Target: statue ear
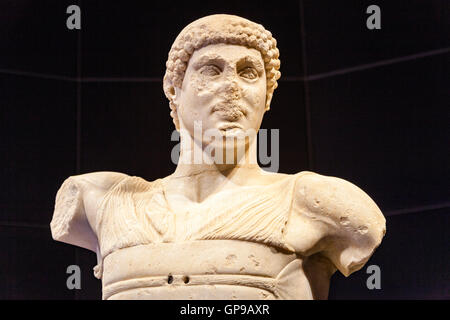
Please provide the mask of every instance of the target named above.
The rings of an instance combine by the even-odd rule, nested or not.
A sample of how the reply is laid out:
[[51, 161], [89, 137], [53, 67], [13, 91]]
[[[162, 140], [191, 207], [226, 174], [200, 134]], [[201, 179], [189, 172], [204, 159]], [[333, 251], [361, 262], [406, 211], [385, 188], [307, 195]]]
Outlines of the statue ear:
[[171, 86], [166, 92], [168, 99], [169, 97], [171, 111], [170, 114], [173, 119], [173, 120], [176, 130], [179, 130], [180, 127], [178, 115], [179, 102], [180, 94], [180, 89], [175, 87]]
[[181, 89], [177, 87], [170, 87], [169, 92], [169, 96], [172, 102], [177, 109], [180, 105], [179, 100], [180, 102], [181, 93]]
[[266, 111], [270, 110], [270, 106], [273, 95], [274, 94], [269, 94], [271, 95], [267, 95], [266, 100], [265, 111]]
[[175, 103], [176, 97], [176, 92], [175, 87], [171, 86], [170, 86], [168, 91], [167, 89], [167, 93], [169, 100], [173, 103]]

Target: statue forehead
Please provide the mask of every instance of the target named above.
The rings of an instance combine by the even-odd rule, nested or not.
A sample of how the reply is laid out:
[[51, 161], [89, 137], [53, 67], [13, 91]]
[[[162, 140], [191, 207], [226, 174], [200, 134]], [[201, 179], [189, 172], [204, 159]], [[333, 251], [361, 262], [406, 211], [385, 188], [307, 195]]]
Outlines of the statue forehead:
[[259, 66], [263, 67], [264, 63], [262, 56], [259, 50], [245, 46], [226, 43], [219, 43], [215, 44], [211, 44], [195, 50], [191, 56], [190, 61], [201, 62], [207, 62], [213, 60], [220, 60], [231, 61], [235, 62], [244, 59], [253, 62]]

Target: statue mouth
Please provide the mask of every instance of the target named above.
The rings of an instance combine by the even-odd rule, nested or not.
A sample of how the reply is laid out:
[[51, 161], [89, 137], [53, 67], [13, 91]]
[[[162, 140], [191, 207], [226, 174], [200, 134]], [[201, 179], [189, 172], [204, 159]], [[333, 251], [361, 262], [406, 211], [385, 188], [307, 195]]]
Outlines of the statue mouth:
[[222, 123], [219, 127], [219, 130], [224, 131], [230, 131], [234, 129], [238, 129], [243, 130], [243, 126], [238, 123], [232, 122], [227, 122], [223, 124]]
[[236, 103], [232, 102], [222, 102], [213, 106], [211, 111], [212, 113], [216, 113], [222, 118], [227, 121], [234, 122], [246, 116], [247, 112], [246, 108]]

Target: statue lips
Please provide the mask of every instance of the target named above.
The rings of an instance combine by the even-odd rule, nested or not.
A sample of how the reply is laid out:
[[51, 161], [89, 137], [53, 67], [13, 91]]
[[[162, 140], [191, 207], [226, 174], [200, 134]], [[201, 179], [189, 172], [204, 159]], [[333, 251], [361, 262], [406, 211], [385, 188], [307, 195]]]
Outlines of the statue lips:
[[[213, 113], [217, 113], [226, 121], [232, 122], [236, 122], [247, 114], [246, 108], [234, 102], [222, 102], [213, 106], [213, 107], [211, 111]], [[239, 126], [241, 125], [237, 125], [235, 126]]]

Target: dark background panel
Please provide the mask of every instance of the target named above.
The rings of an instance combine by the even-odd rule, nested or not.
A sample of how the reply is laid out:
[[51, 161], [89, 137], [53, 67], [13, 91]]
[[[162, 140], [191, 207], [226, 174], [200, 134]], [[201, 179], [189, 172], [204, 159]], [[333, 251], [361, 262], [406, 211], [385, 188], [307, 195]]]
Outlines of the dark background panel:
[[57, 189], [66, 177], [75, 173], [76, 165], [76, 96], [75, 85], [70, 82], [0, 74], [0, 169], [2, 184], [0, 196], [0, 221], [36, 223], [46, 225], [50, 222]]
[[77, 263], [80, 267], [82, 277], [81, 278], [81, 290], [74, 290], [75, 299], [80, 300], [102, 300], [102, 283], [100, 279], [95, 278], [93, 269], [97, 264], [97, 258], [95, 253], [86, 249], [75, 247], [76, 252], [75, 254]]
[[66, 283], [67, 277], [71, 275], [66, 273], [68, 266], [76, 264], [74, 252], [75, 248], [72, 246], [53, 241], [50, 235], [50, 229], [46, 227], [40, 228], [5, 226], [0, 226], [0, 299], [74, 299], [74, 291], [67, 288]]
[[[398, 215], [387, 217], [387, 232], [382, 244], [363, 268], [346, 279], [340, 272], [333, 275], [330, 288], [329, 299], [446, 299], [450, 299], [450, 287], [448, 279], [450, 278], [450, 260], [448, 256], [449, 242], [447, 232], [450, 221], [450, 209], [443, 209]], [[369, 265], [376, 265], [380, 267], [381, 281], [381, 289], [368, 289], [366, 283], [371, 274], [366, 273]]]
[[82, 73], [84, 77], [156, 77], [162, 79], [165, 72], [165, 65], [170, 48], [178, 33], [189, 23], [205, 15], [223, 13], [239, 15], [263, 25], [273, 33], [277, 40], [280, 51], [283, 58], [282, 75], [301, 75], [300, 18], [299, 1], [287, 1], [276, 7], [271, 2], [254, 0], [248, 1], [231, 0], [222, 2], [214, 1], [160, 2], [123, 0], [111, 2], [99, 1], [83, 1], [81, 5], [83, 14], [82, 41]]
[[13, 0], [1, 0], [0, 5], [0, 70], [19, 71], [23, 72], [72, 77], [76, 76], [77, 57], [77, 31], [67, 29], [66, 21], [69, 16], [66, 12], [67, 7], [78, 2], [77, 0], [42, 0], [38, 1], [26, 0], [17, 1]]
[[383, 211], [448, 202], [449, 155], [448, 150], [449, 127], [448, 106], [449, 96], [448, 81], [450, 53], [424, 58], [318, 80], [309, 82], [315, 169], [320, 173], [344, 178], [358, 185], [374, 199]]
[[300, 81], [288, 81], [278, 80], [279, 86], [274, 92], [270, 110], [265, 113], [261, 127], [267, 130], [269, 149], [270, 150], [272, 138], [271, 134], [272, 130], [279, 130], [279, 168], [277, 172], [284, 173], [295, 173], [309, 169], [307, 144], [305, 99], [304, 92], [304, 84]]
[[139, 176], [151, 180], [168, 175], [175, 169], [170, 157], [170, 151], [177, 142], [170, 141], [173, 128], [168, 101], [165, 97], [162, 88], [162, 82], [105, 82], [103, 83], [85, 83], [82, 87], [82, 121], [81, 166], [82, 173], [97, 171], [116, 171]]
[[[376, 1], [361, 0], [339, 1], [324, 1], [302, 0], [304, 23], [304, 38], [308, 76], [374, 62], [401, 57], [444, 48], [450, 48], [450, 2], [446, 0], [435, 0], [429, 1], [413, 0], [409, 2], [384, 0]], [[381, 29], [369, 30], [366, 25], [367, 18], [371, 15], [366, 13], [366, 9], [372, 4], [379, 5], [381, 13]]]

